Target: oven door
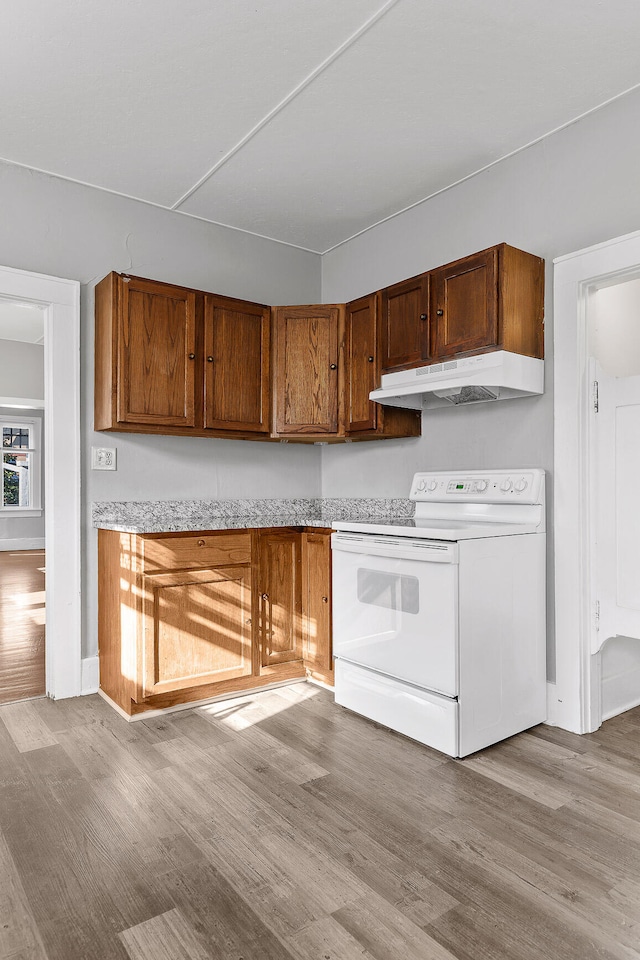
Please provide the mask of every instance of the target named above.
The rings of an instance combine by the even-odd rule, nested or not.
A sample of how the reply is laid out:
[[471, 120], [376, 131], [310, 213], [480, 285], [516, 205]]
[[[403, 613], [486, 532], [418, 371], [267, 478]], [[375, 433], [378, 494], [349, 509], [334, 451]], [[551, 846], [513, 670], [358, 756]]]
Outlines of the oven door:
[[458, 696], [458, 654], [457, 631], [458, 605], [458, 548], [456, 543], [355, 534], [341, 532], [332, 534], [333, 566], [333, 644], [335, 657], [450, 697]]

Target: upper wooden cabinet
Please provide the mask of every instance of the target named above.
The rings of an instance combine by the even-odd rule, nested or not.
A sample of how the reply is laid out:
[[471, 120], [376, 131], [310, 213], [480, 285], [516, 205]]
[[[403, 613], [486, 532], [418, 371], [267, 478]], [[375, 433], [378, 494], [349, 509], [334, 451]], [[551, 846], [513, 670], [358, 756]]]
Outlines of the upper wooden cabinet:
[[386, 437], [402, 437], [419, 436], [421, 429], [421, 417], [419, 412], [392, 407], [385, 407], [369, 399], [369, 394], [380, 384], [381, 364], [380, 294], [372, 294], [345, 305], [345, 431], [347, 436], [358, 439], [375, 436]]
[[429, 273], [393, 285], [381, 291], [382, 333], [382, 350], [381, 367], [383, 371], [392, 369], [397, 370], [428, 362], [430, 354], [429, 319]]
[[343, 309], [336, 305], [277, 307], [274, 312], [274, 422], [276, 435], [304, 435], [317, 437], [339, 434], [339, 379], [343, 341]]
[[204, 428], [269, 433], [270, 361], [270, 310], [259, 305], [207, 295], [204, 308]]
[[270, 309], [265, 306], [201, 293], [177, 286], [112, 273], [96, 286], [95, 404], [94, 429], [200, 435], [242, 436], [269, 433], [269, 345]]
[[431, 275], [430, 315], [433, 360], [438, 360], [495, 349], [502, 349], [539, 358], [543, 356], [544, 260], [503, 243], [435, 270]]
[[110, 405], [118, 423], [195, 427], [194, 388], [194, 361], [196, 354], [196, 293], [178, 287], [134, 278], [112, 277], [108, 278], [107, 298], [118, 303], [118, 323], [112, 326], [109, 321], [111, 312], [107, 304], [107, 323], [99, 326], [97, 347], [103, 349], [103, 355], [111, 358], [111, 367], [117, 371], [115, 397], [112, 393], [113, 379], [106, 370], [101, 370]]

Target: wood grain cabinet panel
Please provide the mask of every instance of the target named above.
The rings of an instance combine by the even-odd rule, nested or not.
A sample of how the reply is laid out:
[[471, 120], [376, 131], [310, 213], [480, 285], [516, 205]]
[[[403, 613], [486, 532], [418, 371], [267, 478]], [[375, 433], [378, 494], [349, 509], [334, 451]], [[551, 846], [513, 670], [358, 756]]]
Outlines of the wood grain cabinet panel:
[[337, 434], [339, 425], [338, 393], [340, 352], [342, 338], [341, 309], [337, 304], [311, 306], [279, 307], [275, 309], [274, 336], [275, 340], [274, 375], [275, 430], [278, 436], [297, 435], [319, 436]]
[[380, 375], [378, 341], [378, 297], [374, 294], [347, 304], [345, 315], [346, 369], [346, 432], [355, 432], [376, 430], [380, 405], [369, 400], [369, 393], [377, 387]]
[[151, 425], [163, 424], [186, 427], [195, 427], [194, 392], [195, 326], [195, 293], [181, 288], [135, 278], [120, 278], [119, 298], [121, 303], [118, 334], [117, 422]]
[[142, 541], [142, 569], [146, 572], [156, 569], [169, 571], [173, 569], [245, 564], [251, 562], [251, 537], [248, 532], [214, 533], [210, 534], [204, 533], [194, 535], [181, 533], [171, 536], [146, 536]]
[[222, 297], [157, 282], [111, 273], [95, 287], [95, 313], [96, 325], [94, 429], [128, 432], [253, 438], [262, 439], [269, 435], [270, 397], [270, 307]]
[[383, 406], [369, 399], [370, 392], [379, 386], [381, 370], [380, 294], [372, 294], [347, 304], [345, 311], [345, 431], [347, 436], [354, 439], [360, 439], [419, 436], [421, 431], [421, 414], [417, 411]]
[[386, 288], [381, 293], [382, 331], [382, 355], [381, 366], [383, 371], [400, 370], [429, 361], [430, 352], [429, 313], [429, 274], [426, 273]]
[[498, 349], [543, 358], [544, 263], [542, 259], [505, 244], [501, 244], [432, 271], [430, 307], [433, 360], [441, 360]]
[[145, 575], [142, 579], [142, 593], [143, 597], [141, 658], [142, 698], [247, 676], [252, 673], [251, 614], [251, 569], [248, 565], [204, 570], [199, 568], [172, 573]]
[[270, 311], [268, 307], [207, 295], [205, 299], [204, 316], [204, 427], [210, 429], [263, 432], [268, 434], [270, 427]]
[[305, 667], [310, 675], [333, 685], [331, 575], [331, 531], [303, 533], [302, 548], [302, 591], [303, 637], [302, 655]]
[[301, 534], [294, 531], [279, 530], [275, 531], [260, 531], [258, 537], [259, 561], [258, 593], [260, 641], [260, 670], [301, 659], [301, 586], [300, 577], [301, 555]]

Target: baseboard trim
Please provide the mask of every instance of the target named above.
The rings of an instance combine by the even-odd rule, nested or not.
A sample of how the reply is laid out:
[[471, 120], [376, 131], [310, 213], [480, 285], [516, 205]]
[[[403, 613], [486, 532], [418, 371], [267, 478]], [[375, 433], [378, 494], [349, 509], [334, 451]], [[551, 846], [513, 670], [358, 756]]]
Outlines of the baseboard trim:
[[[267, 691], [294, 684], [308, 682], [304, 676], [272, 683], [246, 690], [230, 692], [206, 699], [179, 704], [164, 708], [147, 710], [134, 715], [129, 715], [100, 688], [96, 692], [124, 719], [128, 722], [134, 722], [162, 716], [168, 714], [201, 707], [210, 704], [227, 700], [250, 696]], [[333, 693], [333, 688], [329, 688]]]
[[83, 658], [81, 662], [81, 695], [85, 695], [94, 694], [99, 692], [99, 659], [96, 655], [95, 657]]
[[0, 539], [0, 552], [5, 551], [21, 551], [45, 549], [45, 538], [22, 538], [20, 539]]

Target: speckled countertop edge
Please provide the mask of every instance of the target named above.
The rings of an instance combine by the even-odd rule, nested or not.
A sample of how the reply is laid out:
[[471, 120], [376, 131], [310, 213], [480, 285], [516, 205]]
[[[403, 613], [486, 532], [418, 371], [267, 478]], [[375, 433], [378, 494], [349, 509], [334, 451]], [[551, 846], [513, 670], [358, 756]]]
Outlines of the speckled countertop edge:
[[289, 526], [307, 526], [330, 527], [334, 520], [384, 519], [413, 516], [415, 504], [407, 498], [295, 498], [291, 499], [249, 499], [98, 502], [92, 505], [92, 522], [94, 527], [130, 533], [151, 533]]

